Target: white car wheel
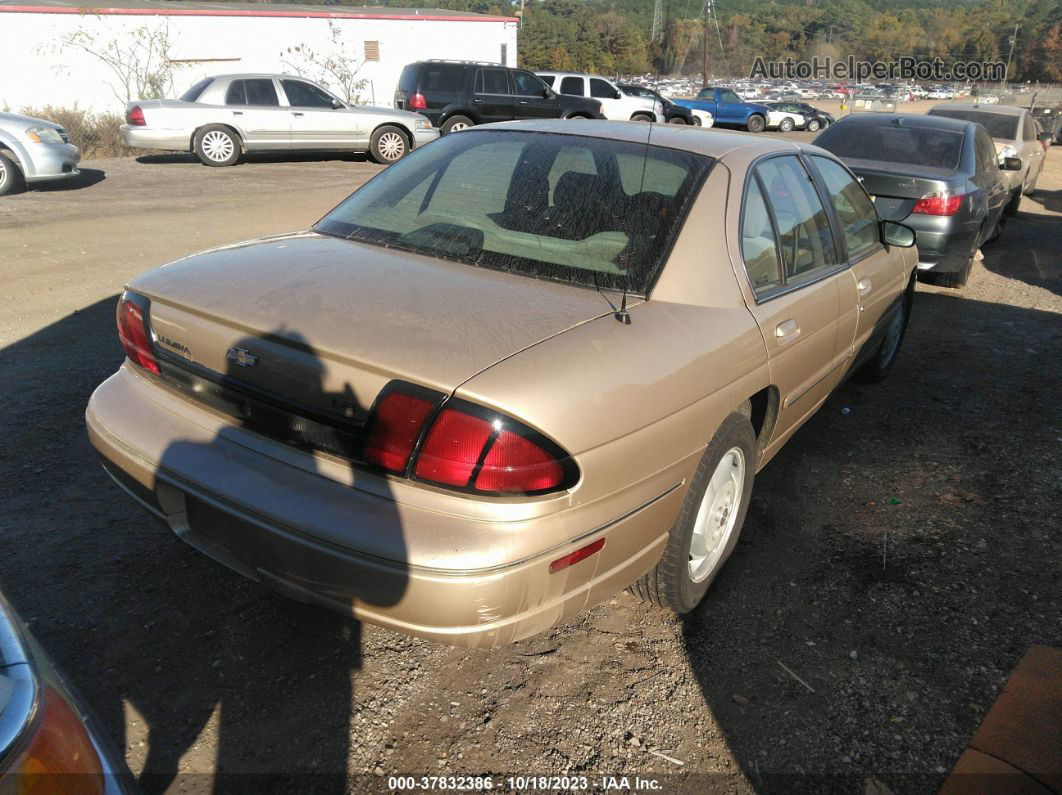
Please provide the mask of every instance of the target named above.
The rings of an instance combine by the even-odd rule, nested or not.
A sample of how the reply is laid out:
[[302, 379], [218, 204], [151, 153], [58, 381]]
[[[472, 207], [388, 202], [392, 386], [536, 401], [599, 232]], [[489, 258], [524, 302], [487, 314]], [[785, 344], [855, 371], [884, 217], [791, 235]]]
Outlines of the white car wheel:
[[215, 162], [222, 162], [230, 158], [235, 150], [235, 146], [231, 136], [220, 131], [211, 131], [204, 136], [202, 142], [203, 151], [207, 158]]
[[735, 528], [745, 480], [746, 459], [741, 448], [736, 446], [728, 450], [721, 458], [709, 482], [695, 520], [691, 540], [688, 565], [690, 581], [700, 583], [716, 568]]

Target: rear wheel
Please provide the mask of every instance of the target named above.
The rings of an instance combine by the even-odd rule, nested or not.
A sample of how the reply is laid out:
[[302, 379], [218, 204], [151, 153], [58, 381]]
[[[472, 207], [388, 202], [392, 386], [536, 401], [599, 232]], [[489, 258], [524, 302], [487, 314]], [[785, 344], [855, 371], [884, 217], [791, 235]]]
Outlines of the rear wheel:
[[675, 523], [670, 530], [666, 549], [655, 568], [631, 586], [633, 593], [643, 599], [679, 613], [688, 612], [698, 605], [737, 544], [749, 503], [755, 467], [756, 438], [751, 422], [743, 413], [733, 412], [725, 419], [705, 451], [694, 475]]
[[473, 120], [465, 116], [459, 115], [455, 115], [447, 119], [440, 128], [440, 134], [444, 135], [465, 129], [474, 125]]
[[21, 170], [11, 156], [4, 152], [0, 152], [0, 196], [20, 192], [24, 187], [24, 179]]
[[882, 381], [892, 368], [906, 332], [914, 293], [914, 279], [912, 279], [901, 300], [899, 309], [894, 313], [886, 328], [882, 342], [873, 356], [857, 372], [856, 379], [864, 382], [875, 383]]
[[748, 132], [759, 133], [765, 129], [766, 123], [765, 119], [761, 116], [755, 115], [749, 118], [746, 125]]
[[779, 131], [784, 132], [791, 132], [794, 128], [794, 122], [792, 118], [786, 117], [780, 122], [779, 127]]
[[654, 120], [652, 116], [642, 113], [637, 113], [639, 114], [634, 114], [631, 118], [632, 121], [643, 122], [650, 122]]
[[685, 120], [681, 117], [675, 116], [668, 120], [668, 123], [672, 124], [681, 125], [686, 125]]
[[809, 132], [815, 132], [819, 130], [821, 126], [821, 124], [818, 119], [813, 118], [807, 122], [806, 129]]
[[194, 144], [195, 153], [203, 164], [213, 167], [221, 167], [234, 165], [238, 160], [241, 154], [241, 146], [238, 136], [229, 128], [222, 125], [209, 125], [200, 129], [195, 135]]
[[370, 154], [377, 163], [386, 165], [395, 162], [405, 156], [409, 151], [409, 143], [403, 131], [398, 127], [391, 125], [385, 125], [375, 130], [370, 140]]

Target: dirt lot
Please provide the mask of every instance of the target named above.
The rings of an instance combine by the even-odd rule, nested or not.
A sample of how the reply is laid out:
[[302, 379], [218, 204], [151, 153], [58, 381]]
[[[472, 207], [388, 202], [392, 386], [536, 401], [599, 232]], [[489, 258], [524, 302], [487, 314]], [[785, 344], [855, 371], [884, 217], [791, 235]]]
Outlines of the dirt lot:
[[881, 386], [843, 386], [758, 478], [742, 543], [702, 607], [682, 621], [622, 593], [570, 625], [504, 649], [472, 653], [411, 639], [286, 600], [234, 575], [182, 543], [118, 491], [94, 462], [81, 415], [90, 392], [121, 360], [113, 323], [114, 296], [128, 277], [153, 265], [211, 245], [307, 226], [377, 168], [356, 160], [273, 160], [217, 171], [175, 158], [86, 162], [86, 177], [76, 190], [39, 190], [0, 201], [0, 369], [6, 440], [0, 452], [1, 533], [0, 586], [90, 702], [148, 790], [266, 789], [264, 774], [298, 774], [276, 789], [361, 790], [382, 787], [390, 773], [572, 773], [659, 776], [665, 790], [858, 791], [876, 780], [896, 792], [934, 792], [998, 692], [1009, 671], [1031, 643], [1062, 646], [1062, 596], [1059, 589], [1062, 419], [1062, 149], [1053, 150], [1039, 187], [961, 292], [919, 286], [909, 334], [893, 376]]

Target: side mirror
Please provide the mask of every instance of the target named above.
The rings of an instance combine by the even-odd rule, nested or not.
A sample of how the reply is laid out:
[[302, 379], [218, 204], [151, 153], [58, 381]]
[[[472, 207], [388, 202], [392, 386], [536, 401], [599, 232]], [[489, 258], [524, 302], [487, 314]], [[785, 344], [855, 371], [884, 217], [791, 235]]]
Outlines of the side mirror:
[[346, 107], [345, 103], [338, 99], [333, 97], [331, 104], [332, 109], [341, 109]]
[[554, 93], [549, 86], [545, 86], [542, 93], [543, 98], [548, 99], [553, 97]]
[[915, 232], [912, 228], [902, 224], [890, 221], [883, 220], [881, 223], [881, 233], [883, 242], [891, 246], [903, 247], [905, 248], [914, 246], [916, 238]]
[[1019, 157], [1004, 157], [1000, 166], [1000, 170], [1009, 171], [1020, 171], [1022, 168], [1022, 163]]
[[614, 99], [621, 99], [623, 95], [622, 94], [619, 90], [615, 90], [613, 96]]

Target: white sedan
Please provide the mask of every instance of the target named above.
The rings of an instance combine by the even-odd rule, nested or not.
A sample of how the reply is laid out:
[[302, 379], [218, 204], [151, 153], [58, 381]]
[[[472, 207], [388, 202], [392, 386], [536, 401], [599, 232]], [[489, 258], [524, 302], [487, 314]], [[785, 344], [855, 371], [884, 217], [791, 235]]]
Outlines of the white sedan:
[[806, 117], [789, 103], [774, 101], [764, 101], [759, 104], [770, 108], [766, 125], [766, 129], [776, 129], [782, 132], [804, 129], [806, 125]]

